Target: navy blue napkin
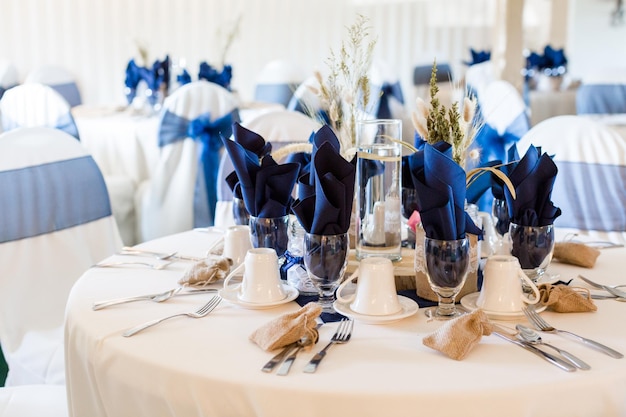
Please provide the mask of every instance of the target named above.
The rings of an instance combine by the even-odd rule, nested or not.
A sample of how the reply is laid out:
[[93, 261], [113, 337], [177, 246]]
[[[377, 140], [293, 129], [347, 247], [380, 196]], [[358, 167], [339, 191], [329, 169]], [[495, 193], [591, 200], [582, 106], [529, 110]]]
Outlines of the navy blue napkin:
[[435, 146], [426, 143], [423, 150], [415, 154], [423, 153], [423, 155], [415, 155], [412, 160], [411, 173], [413, 183], [417, 192], [417, 205], [426, 236], [430, 238], [442, 240], [455, 240], [465, 238], [466, 231], [480, 236], [481, 232], [465, 211], [466, 191], [466, 178], [465, 171], [452, 158], [452, 149], [450, 144], [444, 143], [439, 143]]
[[[233, 133], [236, 140], [225, 139], [222, 135], [222, 140], [234, 166], [238, 182], [235, 188], [239, 187], [241, 196], [249, 214], [254, 217], [271, 218], [281, 217], [289, 214], [292, 202], [291, 193], [297, 179], [300, 166], [296, 163], [279, 164], [265, 151], [272, 148], [259, 135], [243, 127], [236, 122], [233, 126]], [[259, 160], [259, 152], [265, 155]], [[249, 147], [244, 147], [243, 142]]]
[[349, 230], [354, 195], [355, 177], [355, 165], [341, 156], [339, 142], [333, 131], [328, 125], [325, 125], [314, 134], [313, 143], [312, 161], [309, 168], [309, 172], [299, 178], [299, 197], [293, 205], [292, 210], [306, 232], [319, 235], [333, 235], [345, 233]]
[[224, 66], [221, 72], [218, 71], [213, 67], [206, 62], [201, 62], [198, 75], [199, 80], [203, 79], [212, 82], [221, 86], [226, 89], [230, 90], [230, 86], [232, 77], [232, 66], [228, 65]]
[[139, 82], [144, 81], [149, 89], [156, 91], [160, 88], [161, 84], [165, 84], [166, 88], [169, 86], [169, 69], [170, 63], [169, 56], [168, 56], [162, 61], [156, 60], [151, 67], [142, 67], [136, 64], [132, 58], [127, 65], [125, 79], [125, 85], [128, 89], [127, 98], [130, 103], [134, 99]]
[[558, 170], [556, 165], [550, 156], [531, 145], [522, 159], [512, 169], [508, 176], [516, 192], [515, 199], [505, 186], [504, 193], [508, 208], [511, 222], [525, 226], [544, 226], [553, 224], [555, 219], [561, 214], [561, 210], [555, 206], [551, 200], [551, 194]]
[[487, 50], [483, 51], [477, 50], [472, 49], [474, 48], [470, 48], [471, 60], [472, 61], [464, 61], [464, 65], [465, 64], [469, 66], [484, 62], [489, 61], [491, 56], [491, 52]]

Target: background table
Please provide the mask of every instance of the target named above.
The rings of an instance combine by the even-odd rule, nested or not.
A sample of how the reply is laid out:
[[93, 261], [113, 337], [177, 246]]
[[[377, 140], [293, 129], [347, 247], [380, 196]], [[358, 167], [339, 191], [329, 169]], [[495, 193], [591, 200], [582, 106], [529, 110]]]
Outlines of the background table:
[[[315, 374], [304, 374], [302, 370], [307, 361], [329, 340], [337, 323], [328, 323], [320, 328], [320, 341], [312, 351], [301, 352], [287, 377], [264, 373], [259, 369], [273, 354], [264, 351], [247, 339], [254, 330], [282, 314], [297, 310], [299, 305], [293, 302], [268, 310], [247, 310], [224, 301], [210, 316], [200, 319], [176, 318], [129, 338], [122, 337], [122, 331], [139, 323], [172, 313], [195, 310], [211, 295], [197, 295], [175, 298], [163, 303], [137, 302], [92, 312], [91, 306], [94, 301], [115, 297], [161, 291], [173, 287], [192, 263], [178, 262], [158, 271], [139, 267], [90, 269], [73, 288], [67, 308], [66, 333], [67, 384], [71, 416], [187, 416], [382, 416], [446, 416], [455, 415], [508, 416], [622, 416], [626, 414], [626, 359], [614, 359], [561, 336], [546, 334], [544, 338], [588, 361], [593, 370], [566, 373], [522, 349], [495, 336], [485, 336], [464, 361], [455, 361], [422, 345], [422, 338], [440, 326], [441, 322], [427, 320], [422, 311], [407, 319], [384, 325], [356, 323], [352, 339], [347, 345], [333, 346]], [[553, 324], [597, 340], [626, 353], [626, 338], [622, 324], [626, 303], [602, 299], [595, 313], [562, 314], [547, 312], [541, 314]], [[605, 249], [591, 270], [555, 263], [549, 269], [567, 280], [582, 272], [591, 279], [608, 283], [623, 280], [622, 267], [626, 249]], [[218, 236], [203, 232], [192, 231], [145, 243], [143, 247], [161, 251], [179, 251], [183, 254], [201, 256]], [[501, 324], [512, 327], [524, 318]]]

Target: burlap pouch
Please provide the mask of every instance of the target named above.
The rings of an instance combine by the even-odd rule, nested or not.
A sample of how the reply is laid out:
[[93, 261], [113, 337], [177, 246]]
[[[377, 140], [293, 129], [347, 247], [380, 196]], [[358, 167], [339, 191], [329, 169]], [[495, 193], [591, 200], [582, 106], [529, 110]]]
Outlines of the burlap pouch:
[[540, 284], [538, 286], [541, 296], [540, 303], [546, 305], [548, 309], [559, 313], [580, 312], [585, 312], [596, 311], [597, 307], [592, 299], [588, 290], [583, 288], [575, 288], [564, 285]]
[[479, 342], [483, 335], [490, 335], [493, 330], [493, 326], [486, 315], [482, 310], [478, 309], [471, 313], [467, 314], [446, 322], [433, 333], [425, 337], [423, 340], [424, 345], [441, 352], [452, 359], [459, 360], [463, 359], [474, 347]]
[[597, 258], [600, 254], [599, 250], [581, 243], [569, 242], [559, 242], [555, 244], [553, 256], [556, 259], [561, 262], [571, 264], [588, 268], [592, 268], [595, 264]]
[[310, 302], [295, 312], [285, 314], [271, 321], [257, 329], [251, 335], [249, 339], [265, 350], [269, 351], [287, 346], [304, 338], [308, 339], [312, 345], [317, 342], [319, 334], [317, 328], [316, 318], [320, 316], [322, 309], [320, 305], [316, 303]]
[[193, 265], [193, 267], [177, 282], [181, 285], [196, 286], [205, 286], [225, 277], [229, 272], [233, 262], [228, 258], [223, 258], [208, 258]]
[[[414, 263], [416, 292], [418, 296], [424, 299], [432, 301], [438, 301], [438, 297], [432, 290], [429, 284], [426, 274], [426, 268], [423, 254], [424, 252], [424, 245], [425, 233], [422, 227], [418, 227], [416, 231], [416, 245]], [[478, 244], [478, 237], [475, 235], [467, 234], [470, 241], [470, 265], [468, 274], [464, 285], [455, 299], [459, 300], [464, 296], [478, 291], [478, 265], [479, 261]]]

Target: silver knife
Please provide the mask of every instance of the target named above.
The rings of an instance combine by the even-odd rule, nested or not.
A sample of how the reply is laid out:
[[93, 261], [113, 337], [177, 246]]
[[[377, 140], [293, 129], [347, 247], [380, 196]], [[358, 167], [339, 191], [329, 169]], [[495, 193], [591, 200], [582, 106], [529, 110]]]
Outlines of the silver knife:
[[558, 367], [568, 372], [572, 372], [576, 371], [576, 367], [570, 363], [563, 360], [528, 343], [520, 341], [514, 337], [504, 332], [494, 331], [492, 333], [533, 353], [549, 362]]
[[272, 358], [263, 366], [262, 371], [265, 372], [271, 372], [291, 351], [297, 347], [297, 341], [288, 345], [281, 351]]

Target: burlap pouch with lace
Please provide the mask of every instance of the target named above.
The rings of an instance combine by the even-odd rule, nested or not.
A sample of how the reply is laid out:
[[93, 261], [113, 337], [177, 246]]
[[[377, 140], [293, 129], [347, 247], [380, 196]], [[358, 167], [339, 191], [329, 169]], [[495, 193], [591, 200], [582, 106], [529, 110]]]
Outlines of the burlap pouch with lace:
[[595, 264], [596, 260], [600, 254], [599, 250], [581, 243], [571, 242], [559, 242], [555, 244], [553, 256], [556, 259], [561, 262], [571, 264], [588, 268], [592, 268]]
[[589, 290], [583, 288], [573, 287], [569, 287], [565, 285], [540, 284], [538, 286], [540, 293], [540, 303], [546, 305], [548, 309], [559, 313], [580, 312], [585, 312], [596, 311], [597, 307], [591, 298]]
[[210, 284], [224, 278], [229, 272], [233, 262], [228, 258], [218, 257], [220, 258], [209, 258], [194, 264], [178, 282], [180, 285], [184, 285], [200, 287]]
[[316, 318], [320, 316], [322, 309], [320, 305], [316, 303], [310, 302], [297, 311], [285, 314], [271, 321], [254, 331], [248, 338], [264, 350], [269, 351], [281, 348], [303, 339], [309, 340], [310, 344], [315, 344], [319, 336], [317, 328]]
[[467, 355], [481, 339], [483, 335], [490, 335], [493, 330], [493, 326], [486, 315], [482, 310], [478, 309], [471, 313], [467, 314], [446, 322], [437, 330], [423, 339], [424, 345], [441, 352], [453, 359], [460, 360], [466, 357]]

